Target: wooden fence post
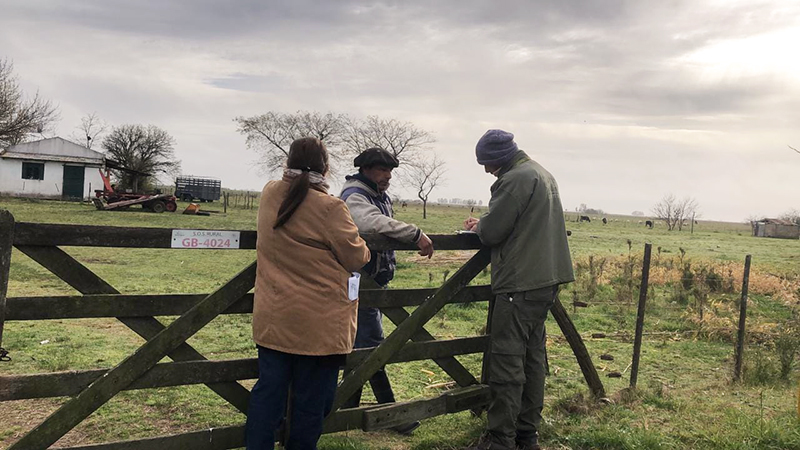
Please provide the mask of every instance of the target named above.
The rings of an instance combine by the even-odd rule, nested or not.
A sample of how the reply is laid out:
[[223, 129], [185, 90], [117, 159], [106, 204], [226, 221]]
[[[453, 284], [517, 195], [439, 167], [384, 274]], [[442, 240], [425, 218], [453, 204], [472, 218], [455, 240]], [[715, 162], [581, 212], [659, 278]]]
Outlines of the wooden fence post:
[[646, 242], [643, 260], [642, 276], [639, 299], [634, 343], [632, 365], [630, 379], [630, 387], [635, 388], [637, 383], [641, 348], [647, 293], [649, 280], [649, 274], [651, 258], [651, 251], [652, 245]]
[[556, 299], [551, 309], [551, 313], [556, 321], [570, 346], [577, 360], [589, 388], [595, 398], [601, 398], [605, 397], [605, 389], [582, 339], [559, 299]]
[[751, 264], [751, 255], [746, 255], [744, 268], [740, 307], [740, 312], [736, 345], [735, 354], [735, 362], [733, 380], [735, 381], [739, 381], [741, 377], [743, 354], [744, 348], [746, 315], [749, 281], [750, 268]]
[[0, 361], [7, 361], [7, 352], [3, 349], [2, 344], [3, 331], [6, 312], [6, 302], [12, 251], [13, 245], [14, 219], [13, 215], [7, 210], [0, 210]]

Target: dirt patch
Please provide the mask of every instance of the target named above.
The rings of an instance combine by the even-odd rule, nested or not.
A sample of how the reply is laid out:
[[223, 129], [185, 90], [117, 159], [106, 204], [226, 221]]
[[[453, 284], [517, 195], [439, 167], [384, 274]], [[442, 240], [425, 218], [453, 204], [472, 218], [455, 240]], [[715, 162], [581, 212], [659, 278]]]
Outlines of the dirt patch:
[[[42, 422], [64, 402], [60, 399], [34, 399], [30, 400], [23, 400], [0, 402], [0, 449], [6, 449], [16, 442], [32, 429]], [[65, 447], [78, 445], [86, 441], [89, 436], [79, 430], [74, 430], [58, 441], [57, 446]]]

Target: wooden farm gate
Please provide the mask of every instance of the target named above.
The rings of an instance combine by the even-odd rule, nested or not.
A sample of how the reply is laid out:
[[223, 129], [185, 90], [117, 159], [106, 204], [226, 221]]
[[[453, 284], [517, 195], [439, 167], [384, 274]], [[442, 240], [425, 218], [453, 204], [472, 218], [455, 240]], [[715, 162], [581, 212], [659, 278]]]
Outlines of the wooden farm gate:
[[[209, 360], [185, 341], [220, 314], [252, 313], [255, 261], [211, 294], [124, 295], [60, 248], [70, 246], [137, 248], [172, 248], [173, 229], [16, 223], [9, 212], [0, 210], [0, 346], [4, 321], [114, 317], [147, 341], [114, 368], [24, 375], [0, 376], [0, 401], [67, 396], [71, 398], [9, 449], [35, 450], [48, 448], [122, 390], [142, 389], [203, 383], [244, 414], [247, 408], [249, 391], [237, 381], [258, 377], [257, 359]], [[459, 270], [438, 289], [361, 289], [361, 305], [379, 307], [397, 327], [379, 347], [354, 351], [348, 358], [346, 374], [336, 393], [333, 412], [326, 420], [324, 433], [353, 429], [376, 430], [444, 414], [467, 410], [481, 411], [489, 402], [485, 365], [479, 380], [456, 360], [453, 356], [487, 352], [489, 335], [437, 341], [423, 326], [447, 304], [491, 300], [490, 286], [466, 286], [490, 263], [490, 251], [473, 235], [431, 235], [437, 250], [479, 250]], [[394, 404], [341, 409], [342, 404], [384, 364], [433, 359], [459, 386], [437, 397]], [[244, 446], [244, 425], [239, 425], [144, 439], [79, 446], [70, 449], [116, 450], [147, 449], [230, 449]], [[6, 298], [12, 245], [80, 292], [83, 295]], [[603, 386], [580, 337], [561, 304], [557, 302], [551, 311], [571, 345], [593, 395], [604, 396]], [[415, 250], [414, 246], [385, 239], [367, 239], [371, 249]], [[240, 231], [239, 249], [255, 249], [256, 231]], [[180, 316], [166, 327], [154, 316]], [[410, 315], [403, 307], [416, 307]], [[159, 363], [166, 356], [174, 362]]]

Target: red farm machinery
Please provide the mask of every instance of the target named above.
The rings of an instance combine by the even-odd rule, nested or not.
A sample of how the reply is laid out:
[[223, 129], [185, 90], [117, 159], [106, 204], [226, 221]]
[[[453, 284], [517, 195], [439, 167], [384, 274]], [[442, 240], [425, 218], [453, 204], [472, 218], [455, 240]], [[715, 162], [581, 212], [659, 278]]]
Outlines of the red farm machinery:
[[[92, 200], [98, 210], [123, 210], [135, 205], [141, 205], [144, 210], [160, 213], [166, 211], [171, 212], [175, 212], [177, 208], [176, 197], [169, 194], [147, 194], [120, 192], [116, 190], [110, 181], [109, 163], [104, 174], [101, 168], [100, 173], [104, 185], [104, 189], [95, 191], [96, 196]], [[110, 167], [131, 172], [135, 172], [143, 176], [150, 176], [147, 174], [118, 167]]]

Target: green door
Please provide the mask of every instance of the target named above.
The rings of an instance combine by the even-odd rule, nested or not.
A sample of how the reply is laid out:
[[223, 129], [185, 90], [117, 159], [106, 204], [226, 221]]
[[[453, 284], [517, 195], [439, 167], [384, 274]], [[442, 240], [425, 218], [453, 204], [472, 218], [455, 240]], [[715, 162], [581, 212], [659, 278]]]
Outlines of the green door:
[[62, 197], [66, 199], [75, 199], [79, 200], [83, 198], [84, 194], [84, 178], [85, 168], [82, 166], [66, 166], [65, 164], [64, 169]]

